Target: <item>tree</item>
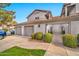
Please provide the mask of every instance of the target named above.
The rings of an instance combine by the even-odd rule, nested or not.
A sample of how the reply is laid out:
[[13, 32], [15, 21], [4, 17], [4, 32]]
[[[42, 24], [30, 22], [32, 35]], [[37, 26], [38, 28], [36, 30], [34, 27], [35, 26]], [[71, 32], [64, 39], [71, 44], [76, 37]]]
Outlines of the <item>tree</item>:
[[0, 3], [0, 25], [2, 25], [4, 26], [2, 27], [7, 26], [8, 29], [10, 25], [16, 24], [16, 21], [12, 20], [15, 18], [15, 14], [14, 16], [15, 12], [14, 11], [10, 11], [3, 9], [6, 7], [10, 5], [10, 3]]
[[17, 23], [14, 19], [11, 24], [14, 25], [18, 24]]
[[7, 25], [7, 23], [12, 21], [15, 16], [14, 15], [15, 12], [11, 11], [8, 11], [4, 10], [6, 11], [3, 10], [1, 11], [0, 12], [0, 19], [3, 23], [3, 24]]
[[0, 20], [0, 25], [1, 27], [2, 23]]
[[10, 3], [0, 3], [0, 8], [4, 8], [12, 4]]

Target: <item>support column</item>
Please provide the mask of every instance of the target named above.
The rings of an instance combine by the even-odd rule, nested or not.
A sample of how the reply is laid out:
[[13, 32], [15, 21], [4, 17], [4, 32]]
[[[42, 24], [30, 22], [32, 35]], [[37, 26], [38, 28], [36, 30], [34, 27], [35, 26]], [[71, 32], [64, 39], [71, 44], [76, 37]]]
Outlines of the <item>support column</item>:
[[68, 33], [71, 34], [71, 22], [69, 22], [68, 25]]
[[22, 37], [24, 34], [24, 26], [20, 27], [22, 28]]
[[47, 33], [47, 24], [45, 24], [45, 33]]
[[65, 16], [67, 16], [67, 6], [65, 6]]

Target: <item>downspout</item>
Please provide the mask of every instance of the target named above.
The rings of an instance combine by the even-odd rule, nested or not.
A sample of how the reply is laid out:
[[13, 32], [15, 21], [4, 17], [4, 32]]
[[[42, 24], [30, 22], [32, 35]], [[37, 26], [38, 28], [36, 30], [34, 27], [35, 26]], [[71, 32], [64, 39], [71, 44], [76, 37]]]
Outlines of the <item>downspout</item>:
[[45, 24], [45, 34], [47, 29], [47, 24]]
[[24, 34], [24, 26], [21, 26], [22, 32], [21, 30], [22, 33], [22, 37]]
[[70, 35], [71, 33], [71, 21], [69, 21], [68, 26], [68, 31]]
[[67, 6], [65, 6], [65, 16], [67, 16]]

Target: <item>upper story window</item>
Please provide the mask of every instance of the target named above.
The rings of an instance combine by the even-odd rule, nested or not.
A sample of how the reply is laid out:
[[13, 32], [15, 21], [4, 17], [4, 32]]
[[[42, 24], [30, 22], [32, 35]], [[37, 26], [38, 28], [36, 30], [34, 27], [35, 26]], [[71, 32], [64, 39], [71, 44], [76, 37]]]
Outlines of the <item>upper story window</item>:
[[49, 14], [47, 14], [45, 15], [46, 19], [49, 19]]
[[39, 17], [35, 17], [35, 19], [39, 19]]

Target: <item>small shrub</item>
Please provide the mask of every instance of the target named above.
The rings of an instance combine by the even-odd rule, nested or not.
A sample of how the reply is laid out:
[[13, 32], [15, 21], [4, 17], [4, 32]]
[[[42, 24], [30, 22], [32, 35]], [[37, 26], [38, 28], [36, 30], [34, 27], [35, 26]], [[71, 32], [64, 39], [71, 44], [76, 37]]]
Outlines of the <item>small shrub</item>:
[[77, 34], [77, 42], [79, 46], [79, 34]]
[[31, 36], [33, 40], [34, 38], [35, 40], [35, 34], [33, 32]]
[[43, 33], [41, 32], [37, 32], [36, 35], [35, 35], [37, 40], [42, 40], [43, 38]]
[[76, 36], [74, 36], [70, 34], [67, 34], [63, 35], [63, 42], [64, 46], [72, 47], [73, 48], [77, 47], [77, 41], [75, 37]]
[[49, 31], [47, 32], [53, 34], [53, 31]]
[[34, 39], [36, 39], [36, 37], [37, 33], [34, 34]]
[[65, 30], [63, 30], [62, 29], [61, 34], [65, 34]]
[[48, 33], [46, 33], [44, 38], [45, 42], [46, 42], [50, 43], [52, 40], [52, 34]]

